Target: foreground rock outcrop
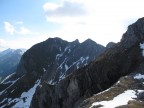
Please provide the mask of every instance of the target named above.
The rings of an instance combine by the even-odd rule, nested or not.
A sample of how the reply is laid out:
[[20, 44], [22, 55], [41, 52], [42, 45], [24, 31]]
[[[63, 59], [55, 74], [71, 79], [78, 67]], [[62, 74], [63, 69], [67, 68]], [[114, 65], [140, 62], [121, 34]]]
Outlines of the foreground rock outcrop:
[[123, 35], [121, 41], [106, 51], [97, 59], [86, 66], [82, 68], [77, 70], [56, 85], [51, 85], [46, 82], [43, 82], [37, 89], [32, 100], [30, 108], [77, 108], [79, 107], [81, 102], [87, 98], [106, 89], [110, 87], [116, 82], [117, 82], [120, 77], [127, 75], [135, 71], [140, 65], [144, 60], [143, 53], [142, 54], [143, 49], [142, 49], [141, 45], [144, 41], [144, 18], [141, 18], [135, 23], [129, 26], [127, 31]]
[[83, 101], [79, 106], [79, 108], [100, 108], [100, 106], [104, 108], [143, 108], [144, 106], [144, 95], [143, 97], [144, 91], [144, 61], [134, 72], [125, 76], [120, 78], [114, 85], [106, 90], [101, 92], [97, 94], [95, 94], [89, 98]]

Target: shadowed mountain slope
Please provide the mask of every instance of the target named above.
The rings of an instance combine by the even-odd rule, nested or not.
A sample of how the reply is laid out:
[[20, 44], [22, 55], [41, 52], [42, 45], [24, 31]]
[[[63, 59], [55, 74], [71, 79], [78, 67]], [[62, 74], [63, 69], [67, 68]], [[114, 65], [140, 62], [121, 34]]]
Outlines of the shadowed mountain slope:
[[135, 23], [129, 26], [127, 31], [124, 33], [122, 38], [120, 42], [115, 45], [115, 46], [110, 48], [106, 51], [102, 55], [92, 62], [86, 66], [77, 70], [56, 85], [51, 85], [46, 82], [45, 82], [40, 86], [37, 89], [34, 95], [33, 99], [31, 103], [31, 108], [78, 108], [81, 102], [94, 94], [98, 93], [110, 87], [115, 83], [117, 82], [120, 77], [127, 75], [135, 71], [140, 65], [144, 60], [143, 53], [142, 44], [144, 41], [144, 18], [141, 18]]

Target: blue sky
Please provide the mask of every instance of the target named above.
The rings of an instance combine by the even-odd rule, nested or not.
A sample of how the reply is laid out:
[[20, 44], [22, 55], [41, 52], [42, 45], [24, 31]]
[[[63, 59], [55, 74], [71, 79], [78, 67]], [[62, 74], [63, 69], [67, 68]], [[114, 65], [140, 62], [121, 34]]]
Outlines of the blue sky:
[[72, 41], [78, 38], [82, 42], [88, 38], [92, 39], [98, 43], [105, 45], [110, 41], [117, 42], [121, 39], [122, 35], [126, 30], [128, 25], [134, 22], [139, 18], [144, 16], [143, 13], [144, 8], [143, 4], [144, 4], [143, 0], [0, 0], [0, 51], [8, 47], [13, 48], [29, 48], [33, 45], [37, 43], [45, 40], [50, 37], [59, 37], [68, 41]]
[[[40, 41], [44, 41], [45, 40], [42, 40], [47, 38], [45, 36], [44, 39], [43, 36], [46, 32], [56, 30], [59, 26], [59, 24], [55, 24], [52, 22], [47, 22], [45, 17], [45, 13], [43, 9], [43, 5], [48, 2], [50, 1], [46, 0], [1, 0], [0, 3], [0, 14], [1, 12], [0, 19], [0, 49], [1, 47], [0, 51], [3, 48], [11, 47], [12, 48], [20, 48], [18, 47], [28, 48], [32, 46], [34, 44]], [[6, 30], [5, 25], [10, 26], [11, 26], [16, 29], [14, 30]], [[42, 38], [43, 39], [39, 39], [35, 40], [35, 38]], [[7, 27], [7, 29], [9, 28], [11, 27]], [[22, 41], [23, 39], [23, 42], [19, 42]], [[48, 36], [47, 37], [48, 39]]]

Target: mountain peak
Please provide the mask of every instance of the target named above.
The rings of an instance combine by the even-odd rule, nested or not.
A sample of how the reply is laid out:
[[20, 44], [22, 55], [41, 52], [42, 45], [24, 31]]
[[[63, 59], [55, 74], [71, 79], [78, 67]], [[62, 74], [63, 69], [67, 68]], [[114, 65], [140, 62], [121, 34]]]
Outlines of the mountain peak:
[[90, 43], [96, 43], [96, 42], [89, 38], [83, 42]]
[[99, 44], [94, 41], [90, 39], [85, 40], [83, 43], [82, 41], [82, 45], [84, 45], [86, 47], [93, 47], [91, 46], [97, 47], [95, 46], [99, 47], [104, 48], [104, 46]]
[[110, 48], [114, 46], [116, 43], [112, 42], [109, 42], [106, 46], [106, 48]]
[[51, 37], [46, 40], [63, 40], [61, 38], [57, 37], [51, 38]]
[[55, 42], [60, 41], [66, 41], [58, 37], [50, 38], [52, 37], [49, 38], [45, 41], [51, 41]]
[[79, 40], [77, 39], [71, 42], [78, 43], [79, 43]]
[[136, 43], [138, 42], [139, 43], [143, 41], [144, 41], [144, 18], [141, 18], [139, 19], [134, 23], [128, 26], [128, 30], [123, 34], [121, 41], [122, 45], [126, 48], [130, 48], [132, 46]]

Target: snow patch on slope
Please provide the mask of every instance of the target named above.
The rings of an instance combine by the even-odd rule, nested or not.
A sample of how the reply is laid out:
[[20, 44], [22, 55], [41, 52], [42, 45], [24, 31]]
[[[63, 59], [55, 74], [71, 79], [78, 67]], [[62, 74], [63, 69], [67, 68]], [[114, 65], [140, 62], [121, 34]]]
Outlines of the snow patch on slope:
[[65, 64], [65, 70], [66, 72], [69, 68], [67, 64]]
[[69, 46], [65, 48], [63, 52], [61, 52], [61, 48], [59, 48], [59, 49], [61, 53], [56, 55], [56, 60], [58, 60], [63, 56], [66, 51], [68, 51], [69, 54], [71, 50]]
[[142, 50], [142, 54], [144, 57], [144, 43], [141, 44], [140, 42], [140, 47]]
[[71, 47], [69, 46], [65, 48], [64, 52], [65, 52]]
[[0, 92], [0, 95], [4, 93], [5, 91], [6, 93], [6, 90], [16, 83], [20, 78], [17, 79], [13, 81], [9, 81], [1, 84], [6, 84], [11, 83], [7, 88]]
[[8, 103], [0, 107], [3, 108], [4, 108], [13, 103], [17, 103], [11, 108], [29, 108], [31, 101], [37, 87], [40, 83], [40, 80], [39, 80], [37, 81], [36, 81], [35, 85], [30, 89], [26, 92], [23, 92], [20, 97], [21, 98], [16, 98], [14, 99], [10, 98], [6, 98], [0, 103], [6, 102], [4, 101], [8, 102]]
[[86, 60], [84, 59], [86, 58], [82, 57], [80, 59], [82, 63]]
[[134, 79], [144, 79], [144, 75], [143, 75], [139, 73], [140, 74], [136, 74], [134, 77]]
[[57, 60], [59, 60], [60, 56], [61, 58], [63, 54], [57, 54], [56, 57]]
[[[93, 106], [101, 105], [103, 106], [99, 108], [114, 108], [118, 106], [125, 105], [127, 104], [129, 100], [132, 100], [137, 97], [136, 94], [137, 93], [133, 90], [128, 90], [123, 93], [119, 95], [112, 100], [108, 101], [104, 101], [98, 102], [93, 103], [91, 107], [90, 108], [94, 107]], [[138, 90], [139, 93], [143, 91], [142, 90]]]
[[[13, 73], [9, 75], [1, 82], [1, 84], [5, 84], [5, 81], [10, 78], [13, 74], [16, 74], [14, 73]], [[6, 83], [7, 83], [7, 82], [6, 81]]]
[[28, 90], [30, 91], [24, 92], [22, 93], [20, 98], [17, 98], [16, 101], [17, 103], [12, 107], [17, 108], [24, 106], [22, 107], [29, 107], [33, 96], [37, 87], [40, 83], [40, 81], [39, 79], [31, 89]]

